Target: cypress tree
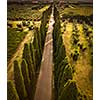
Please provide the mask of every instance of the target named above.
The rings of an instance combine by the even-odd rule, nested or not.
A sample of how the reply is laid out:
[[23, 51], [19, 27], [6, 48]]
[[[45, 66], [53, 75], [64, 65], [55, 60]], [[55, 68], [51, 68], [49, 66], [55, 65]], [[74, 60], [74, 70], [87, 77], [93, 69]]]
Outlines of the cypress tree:
[[70, 65], [67, 65], [64, 69], [63, 73], [62, 74], [61, 80], [59, 82], [59, 88], [58, 86], [59, 90], [59, 94], [60, 94], [65, 83], [70, 79], [72, 79], [73, 75], [72, 77], [72, 67], [71, 69]]
[[35, 73], [36, 71], [36, 55], [35, 53], [36, 49], [35, 51], [34, 47], [32, 43], [30, 43], [30, 50], [32, 61], [34, 67]]
[[27, 99], [27, 95], [24, 83], [24, 79], [22, 75], [22, 73], [20, 67], [18, 63], [19, 62], [15, 60], [14, 63], [14, 77], [16, 89], [20, 99], [22, 100], [26, 100]]
[[36, 80], [34, 68], [32, 61], [32, 59], [30, 49], [30, 45], [26, 44], [24, 45], [23, 58], [25, 59], [28, 66], [29, 74], [30, 81], [32, 92], [33, 95], [34, 93], [36, 84]]
[[18, 95], [15, 87], [13, 81], [9, 80], [7, 82], [7, 100], [19, 100], [19, 96]]
[[78, 90], [76, 84], [76, 82], [72, 80], [68, 80], [66, 84], [64, 86], [63, 91], [61, 91], [61, 95], [59, 96], [58, 100], [67, 100], [65, 99], [72, 100], [77, 100], [78, 94]]
[[35, 51], [36, 64], [36, 71], [40, 69], [39, 68], [41, 60], [42, 57], [39, 49], [41, 49], [39, 47], [39, 43], [37, 33], [35, 33], [34, 36], [33, 46]]
[[55, 63], [57, 67], [63, 59], [64, 61], [64, 59], [66, 56], [65, 48], [63, 44], [60, 48], [59, 53], [58, 53], [56, 58], [55, 59]]
[[30, 83], [29, 75], [28, 70], [28, 66], [25, 60], [26, 59], [23, 59], [21, 65], [22, 74], [24, 78], [24, 82], [25, 86], [28, 96], [29, 100], [33, 99], [32, 98], [31, 90]]

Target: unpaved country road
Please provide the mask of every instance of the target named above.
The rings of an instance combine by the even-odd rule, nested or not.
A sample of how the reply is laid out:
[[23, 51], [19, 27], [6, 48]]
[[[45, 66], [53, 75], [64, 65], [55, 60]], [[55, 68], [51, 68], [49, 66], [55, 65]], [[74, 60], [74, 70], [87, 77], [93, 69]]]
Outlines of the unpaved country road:
[[51, 100], [52, 96], [52, 74], [53, 60], [53, 50], [52, 52], [53, 48], [53, 42], [52, 35], [54, 20], [53, 16], [53, 12], [52, 12], [49, 23], [48, 32], [46, 33], [48, 33], [46, 37], [45, 45], [42, 59], [41, 67], [39, 77], [38, 79], [36, 91], [34, 100]]
[[24, 44], [28, 42], [30, 39], [31, 41], [32, 35], [33, 37], [33, 33], [34, 32], [30, 31], [29, 32], [25, 37], [21, 43], [19, 45], [16, 51], [16, 52], [8, 63], [7, 71], [8, 75], [7, 77], [8, 79], [12, 79], [13, 75], [13, 66], [12, 65], [17, 56], [20, 57], [22, 56], [22, 51], [24, 47]]

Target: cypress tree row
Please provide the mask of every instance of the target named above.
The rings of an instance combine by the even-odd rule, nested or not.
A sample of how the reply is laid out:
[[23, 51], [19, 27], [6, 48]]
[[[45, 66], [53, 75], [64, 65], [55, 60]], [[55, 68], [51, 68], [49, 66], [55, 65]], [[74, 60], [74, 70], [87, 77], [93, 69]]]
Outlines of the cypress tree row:
[[77, 100], [77, 99], [78, 87], [77, 89], [76, 84], [73, 80], [72, 82], [73, 77], [73, 73], [72, 66], [69, 64], [65, 49], [65, 48], [62, 37], [61, 28], [59, 13], [57, 10], [57, 9], [54, 5], [54, 17], [55, 21], [53, 33], [53, 53], [54, 69], [54, 85], [55, 91], [54, 89], [55, 94], [55, 98], [53, 99], [58, 100]]
[[47, 23], [49, 18], [52, 11], [52, 4], [45, 12], [44, 10], [41, 20], [40, 31], [41, 39], [40, 39], [41, 41], [42, 53], [43, 51], [45, 40], [47, 29]]
[[7, 82], [7, 100], [19, 100], [19, 96], [18, 95], [15, 87], [13, 81], [9, 80]]
[[34, 79], [35, 75], [34, 66], [33, 66], [31, 54], [30, 49], [30, 44], [25, 44], [24, 46], [23, 55], [23, 59], [25, 59], [28, 65], [29, 73], [30, 80], [33, 79]]
[[25, 44], [23, 54], [23, 59], [25, 59], [28, 66], [29, 73], [30, 83], [32, 92], [31, 90], [31, 92], [34, 94], [36, 86], [36, 80], [34, 67], [32, 61], [32, 59], [30, 49], [30, 44]]
[[23, 79], [22, 73], [20, 67], [18, 63], [18, 61], [14, 61], [14, 77], [16, 89], [19, 96], [20, 100], [27, 100], [27, 95], [24, 83], [24, 77]]

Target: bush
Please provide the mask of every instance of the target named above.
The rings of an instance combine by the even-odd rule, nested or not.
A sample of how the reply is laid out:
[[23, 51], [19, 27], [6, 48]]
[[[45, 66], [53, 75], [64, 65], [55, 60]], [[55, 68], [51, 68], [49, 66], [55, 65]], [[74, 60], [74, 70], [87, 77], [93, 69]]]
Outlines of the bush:
[[19, 96], [18, 95], [15, 87], [13, 81], [9, 80], [7, 82], [7, 100], [19, 100]]

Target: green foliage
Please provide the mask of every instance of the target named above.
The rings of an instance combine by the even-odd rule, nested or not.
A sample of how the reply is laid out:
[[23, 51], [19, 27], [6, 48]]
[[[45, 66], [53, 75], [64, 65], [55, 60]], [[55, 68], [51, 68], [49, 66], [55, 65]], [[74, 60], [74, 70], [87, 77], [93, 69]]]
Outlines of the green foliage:
[[7, 100], [19, 100], [19, 96], [18, 95], [15, 87], [13, 81], [9, 80], [7, 82]]
[[60, 80], [61, 75], [64, 70], [65, 66], [68, 65], [68, 58], [66, 56], [65, 59], [62, 61], [61, 62], [57, 67], [55, 70], [55, 75], [57, 78], [58, 76]]
[[47, 10], [43, 12], [41, 20], [40, 30], [41, 36], [41, 45], [42, 49], [43, 49], [45, 41], [46, 34], [47, 30], [47, 22], [50, 16], [52, 10], [52, 6], [50, 6]]
[[32, 61], [34, 67], [35, 73], [36, 71], [36, 66], [37, 68], [36, 63], [37, 63], [36, 56], [36, 49], [34, 49], [34, 47], [32, 43], [30, 43], [30, 50]]
[[8, 40], [7, 45], [7, 61], [9, 61], [14, 53], [15, 53], [18, 46], [24, 38], [27, 33], [25, 32], [19, 32], [17, 31], [19, 30], [15, 29], [8, 28], [7, 31], [7, 42]]
[[26, 59], [23, 59], [21, 65], [22, 75], [23, 75], [25, 87], [28, 95], [29, 100], [33, 99], [32, 98], [31, 90], [30, 83], [29, 75], [28, 70], [28, 66], [25, 60]]
[[66, 84], [65, 83], [62, 93], [61, 91], [61, 95], [60, 95], [58, 100], [67, 100], [65, 99], [72, 100], [77, 100], [78, 92], [77, 85], [76, 87], [76, 82], [72, 80], [68, 80]]
[[32, 61], [32, 59], [30, 49], [30, 45], [26, 44], [24, 45], [23, 58], [25, 59], [28, 66], [29, 75], [30, 81], [32, 92], [32, 94], [35, 90], [36, 80], [34, 67]]
[[68, 63], [68, 58], [66, 57], [66, 53], [64, 44], [63, 43], [62, 34], [60, 29], [61, 27], [60, 22], [59, 13], [56, 8], [55, 6], [54, 12], [55, 10], [54, 15], [55, 21], [53, 33], [53, 47], [54, 53], [53, 51], [54, 65], [54, 79], [55, 93], [55, 98], [56, 96], [55, 100], [58, 100], [58, 98], [61, 93], [63, 89], [64, 84], [70, 79], [72, 79], [72, 70]]
[[24, 79], [22, 75], [22, 73], [20, 67], [18, 63], [18, 61], [14, 61], [14, 77], [16, 89], [20, 99], [22, 100], [26, 100], [27, 99], [27, 95], [24, 83]]
[[62, 79], [58, 82], [59, 84], [59, 88], [58, 86], [59, 90], [58, 92], [61, 93], [63, 87], [68, 80], [73, 78], [73, 76], [71, 75], [73, 75], [71, 66], [70, 65], [66, 65], [66, 67], [65, 67], [61, 78], [59, 79]]
[[48, 16], [46, 12], [47, 11], [43, 12], [42, 18], [41, 21], [40, 29], [41, 37], [41, 44], [43, 50], [45, 40], [47, 29], [46, 27], [47, 23], [47, 18]]
[[[60, 84], [59, 84], [62, 77], [63, 72], [66, 65], [68, 65], [68, 62], [66, 57], [58, 66], [54, 66], [55, 71], [54, 72], [54, 77], [55, 91], [57, 98], [58, 96], [57, 95], [58, 93]], [[56, 67], [56, 68], [55, 69], [55, 67]]]
[[[34, 33], [34, 41], [33, 41], [33, 47], [35, 51], [35, 58], [36, 60], [35, 60], [35, 63], [36, 63], [36, 71], [37, 71], [40, 69], [39, 67], [40, 66], [41, 60], [42, 59], [42, 48], [41, 48], [40, 40], [39, 40], [40, 38], [39, 38], [39, 34], [38, 31], [37, 31]], [[31, 48], [32, 49], [32, 48]], [[32, 51], [32, 50], [31, 51]], [[38, 59], [38, 60], [37, 60]]]
[[24, 47], [23, 53], [23, 57], [26, 61], [28, 65], [29, 73], [30, 81], [32, 78], [33, 80], [35, 76], [34, 67], [32, 61], [32, 59], [30, 49], [30, 45], [29, 44], [25, 44]]

